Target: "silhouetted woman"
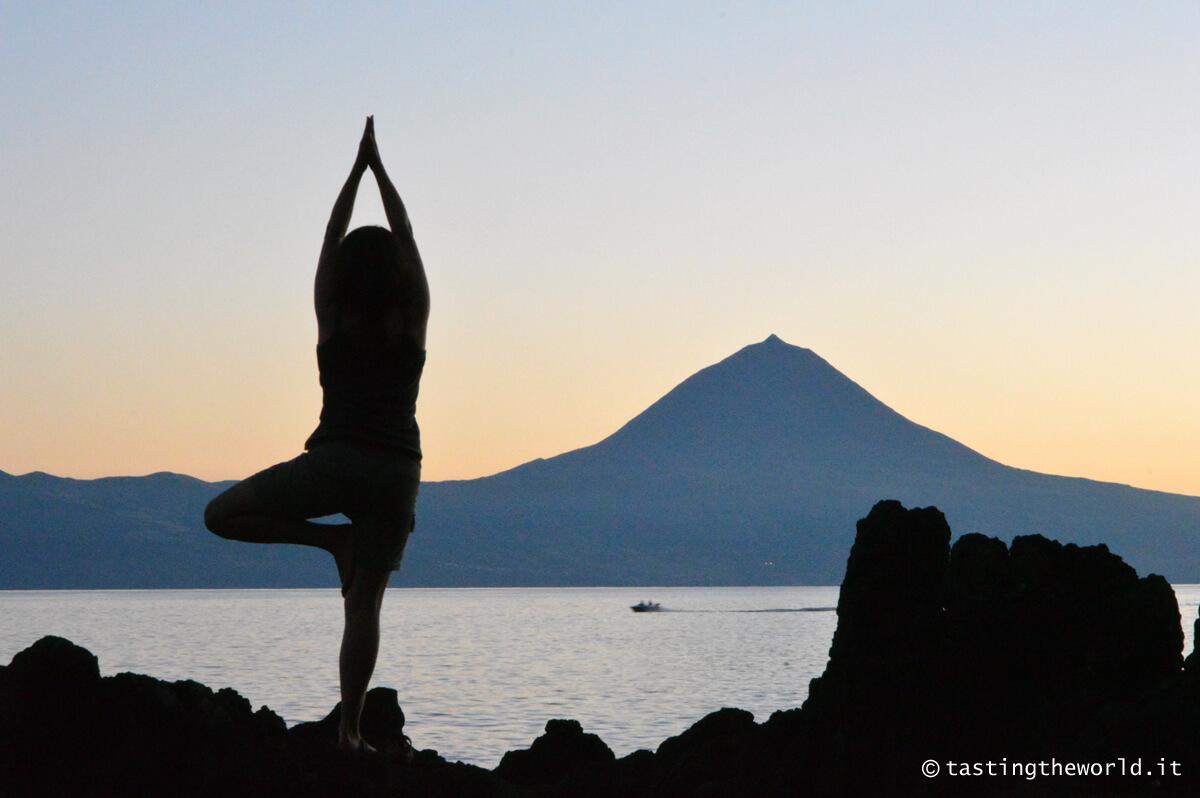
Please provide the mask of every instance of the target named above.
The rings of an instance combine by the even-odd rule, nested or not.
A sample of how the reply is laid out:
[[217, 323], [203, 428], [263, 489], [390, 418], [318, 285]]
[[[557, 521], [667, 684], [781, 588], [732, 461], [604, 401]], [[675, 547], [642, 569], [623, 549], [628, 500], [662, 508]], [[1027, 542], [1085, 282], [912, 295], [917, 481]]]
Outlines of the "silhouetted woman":
[[[354, 166], [336, 201], [325, 234], [315, 279], [315, 302], [318, 327], [317, 358], [324, 401], [318, 426], [306, 441], [303, 454], [247, 477], [212, 500], [205, 510], [206, 527], [221, 537], [249, 542], [304, 544], [333, 554], [342, 586], [345, 623], [339, 659], [342, 706], [338, 747], [347, 751], [373, 751], [361, 737], [359, 723], [364, 696], [378, 656], [380, 604], [391, 572], [397, 570], [413, 523], [422, 460], [415, 406], [423, 364], [430, 291], [404, 205], [382, 166], [374, 135], [373, 119], [369, 116]], [[368, 167], [375, 175], [390, 228], [361, 227], [345, 235], [360, 180]], [[342, 512], [350, 524], [319, 524], [306, 520]]]

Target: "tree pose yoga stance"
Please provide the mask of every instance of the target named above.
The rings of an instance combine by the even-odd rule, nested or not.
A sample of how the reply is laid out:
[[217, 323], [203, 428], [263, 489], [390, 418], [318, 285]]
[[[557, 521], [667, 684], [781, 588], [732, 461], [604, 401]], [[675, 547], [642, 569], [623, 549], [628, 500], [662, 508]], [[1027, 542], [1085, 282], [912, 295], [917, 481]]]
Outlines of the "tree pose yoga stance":
[[[365, 693], [378, 656], [380, 604], [391, 572], [397, 570], [409, 535], [414, 527], [421, 458], [420, 438], [415, 416], [416, 397], [424, 363], [430, 291], [405, 207], [383, 167], [376, 144], [372, 117], [368, 117], [354, 166], [332, 209], [314, 279], [318, 329], [317, 358], [324, 399], [319, 423], [296, 458], [264, 469], [220, 493], [205, 508], [205, 524], [213, 533], [228, 539], [259, 543], [290, 543], [317, 547], [334, 555], [344, 601], [344, 629], [339, 658], [341, 702], [338, 749], [366, 753], [374, 750], [361, 736], [359, 724]], [[374, 173], [390, 228], [364, 226], [346, 234], [360, 180], [368, 168]], [[347, 524], [320, 524], [307, 520], [341, 512], [351, 521]]]

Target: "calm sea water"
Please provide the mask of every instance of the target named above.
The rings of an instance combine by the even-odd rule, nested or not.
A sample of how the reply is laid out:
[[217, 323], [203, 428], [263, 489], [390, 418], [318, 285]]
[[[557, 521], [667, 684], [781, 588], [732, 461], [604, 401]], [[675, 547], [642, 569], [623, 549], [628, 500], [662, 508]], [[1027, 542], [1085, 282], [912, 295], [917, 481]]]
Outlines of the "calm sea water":
[[[651, 748], [721, 706], [743, 707], [763, 721], [773, 710], [801, 705], [810, 679], [824, 671], [836, 617], [837, 587], [781, 587], [777, 588], [638, 588], [391, 589], [385, 598], [381, 652], [373, 685], [395, 686], [408, 719], [407, 730], [418, 747], [437, 749], [445, 757], [493, 767], [506, 750], [527, 746], [553, 717], [573, 717], [605, 740], [619, 756], [639, 748]], [[337, 590], [190, 590], [186, 591], [0, 591], [0, 663], [45, 634], [65, 636], [97, 653], [103, 674], [132, 671], [169, 679], [194, 678], [213, 687], [233, 686], [257, 706], [265, 703], [291, 723], [321, 718], [337, 701], [337, 655], [342, 618]], [[1200, 585], [1176, 585], [1189, 652], [1200, 595]], [[659, 601], [669, 612], [636, 615], [627, 608], [643, 598]]]

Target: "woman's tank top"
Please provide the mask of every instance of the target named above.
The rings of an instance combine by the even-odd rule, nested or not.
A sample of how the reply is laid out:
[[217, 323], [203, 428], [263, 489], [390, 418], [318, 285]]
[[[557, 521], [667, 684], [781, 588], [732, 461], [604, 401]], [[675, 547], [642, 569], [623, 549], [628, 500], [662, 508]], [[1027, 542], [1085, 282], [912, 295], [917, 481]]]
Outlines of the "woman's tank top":
[[391, 450], [421, 460], [420, 434], [415, 415], [416, 401], [426, 354], [407, 335], [391, 342], [377, 338], [366, 342], [357, 340], [336, 328], [334, 334], [317, 346], [317, 358], [323, 395], [323, 403], [319, 424], [303, 445], [306, 450], [328, 440], [351, 440]]

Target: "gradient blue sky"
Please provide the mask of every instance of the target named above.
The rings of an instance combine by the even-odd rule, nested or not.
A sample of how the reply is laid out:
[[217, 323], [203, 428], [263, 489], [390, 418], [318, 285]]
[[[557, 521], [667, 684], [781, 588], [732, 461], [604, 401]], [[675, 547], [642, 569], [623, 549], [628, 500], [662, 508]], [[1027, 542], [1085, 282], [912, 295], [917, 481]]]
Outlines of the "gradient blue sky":
[[[0, 367], [0, 469], [86, 476], [174, 470], [214, 479], [239, 477], [296, 453], [319, 413], [310, 282], [327, 213], [353, 158], [364, 114], [375, 113], [381, 153], [408, 204], [430, 275], [434, 305], [420, 411], [429, 479], [477, 476], [599, 440], [693, 371], [771, 333], [815, 350], [896, 410], [1009, 464], [1200, 495], [1200, 353], [1200, 153], [1200, 7], [1193, 3], [687, 3], [540, 4], [1, 4], [3, 76]], [[354, 223], [383, 221], [372, 181], [365, 180]]]

